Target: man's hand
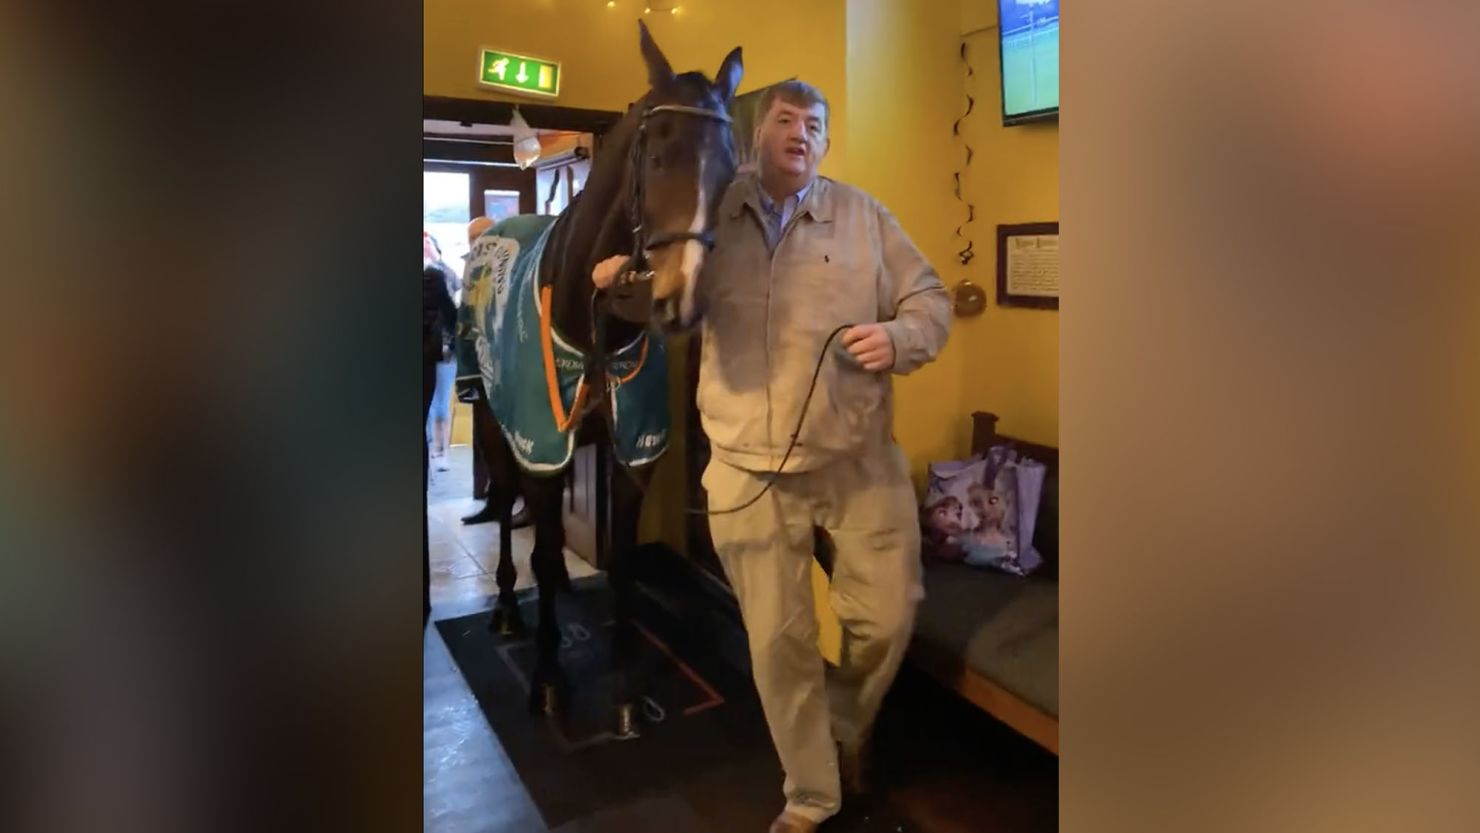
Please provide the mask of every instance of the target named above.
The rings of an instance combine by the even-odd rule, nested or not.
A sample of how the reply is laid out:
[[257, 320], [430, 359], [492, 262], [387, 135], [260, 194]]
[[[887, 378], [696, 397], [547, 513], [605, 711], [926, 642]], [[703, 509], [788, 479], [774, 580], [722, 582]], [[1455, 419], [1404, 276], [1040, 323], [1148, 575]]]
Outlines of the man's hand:
[[618, 270], [627, 259], [626, 255], [615, 255], [597, 263], [593, 269], [593, 281], [597, 289], [607, 289], [615, 282], [618, 275]]
[[861, 364], [864, 369], [873, 372], [889, 371], [895, 363], [895, 349], [892, 339], [882, 324], [873, 323], [854, 326], [842, 334], [843, 343], [853, 357]]

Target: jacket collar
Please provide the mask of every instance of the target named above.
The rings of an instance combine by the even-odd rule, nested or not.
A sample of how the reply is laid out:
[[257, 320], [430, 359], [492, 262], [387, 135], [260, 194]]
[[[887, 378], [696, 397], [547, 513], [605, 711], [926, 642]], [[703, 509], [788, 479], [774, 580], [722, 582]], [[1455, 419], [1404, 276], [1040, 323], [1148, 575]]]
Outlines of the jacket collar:
[[[749, 206], [758, 218], [763, 216], [758, 173], [752, 172], [738, 175], [730, 189], [728, 197], [729, 204], [727, 212], [731, 218], [738, 218], [745, 207]], [[821, 222], [831, 222], [834, 215], [830, 179], [819, 175], [815, 178], [797, 209], [798, 214], [805, 213], [811, 215], [814, 220]]]

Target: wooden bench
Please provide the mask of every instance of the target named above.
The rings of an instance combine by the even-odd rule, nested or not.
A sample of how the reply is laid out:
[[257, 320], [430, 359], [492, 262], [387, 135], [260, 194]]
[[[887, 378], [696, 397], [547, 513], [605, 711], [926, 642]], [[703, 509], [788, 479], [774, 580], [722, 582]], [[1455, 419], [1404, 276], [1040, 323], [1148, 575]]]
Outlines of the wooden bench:
[[920, 606], [909, 656], [913, 664], [959, 694], [1051, 752], [1058, 755], [1058, 602], [1057, 571], [1058, 549], [1058, 449], [998, 434], [996, 414], [974, 413], [972, 453], [977, 455], [996, 445], [1011, 445], [1024, 455], [1045, 464], [1048, 469], [1034, 542], [1046, 562], [1034, 575], [1025, 578], [962, 564], [925, 561], [926, 598]]

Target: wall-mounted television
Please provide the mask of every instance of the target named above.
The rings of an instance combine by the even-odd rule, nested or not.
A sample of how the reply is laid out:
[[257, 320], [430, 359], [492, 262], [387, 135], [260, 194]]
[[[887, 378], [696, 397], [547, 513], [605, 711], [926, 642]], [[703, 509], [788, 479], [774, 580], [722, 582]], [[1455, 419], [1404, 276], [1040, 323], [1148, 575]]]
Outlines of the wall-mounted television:
[[1059, 108], [1059, 0], [999, 0], [999, 53], [1001, 70], [1003, 122], [1008, 125], [1058, 117]]

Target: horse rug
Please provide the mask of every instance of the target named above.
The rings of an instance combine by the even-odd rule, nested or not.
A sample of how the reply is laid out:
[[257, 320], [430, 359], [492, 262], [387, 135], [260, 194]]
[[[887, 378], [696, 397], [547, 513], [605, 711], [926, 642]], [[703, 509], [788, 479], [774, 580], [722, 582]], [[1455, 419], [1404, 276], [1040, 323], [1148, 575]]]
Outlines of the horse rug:
[[[591, 395], [585, 372], [587, 357], [557, 332], [550, 318], [551, 287], [540, 282], [540, 263], [556, 218], [552, 216], [515, 216], [495, 224], [474, 240], [466, 263], [457, 331], [458, 388], [461, 401], [473, 401], [479, 394], [476, 383], [481, 382], [491, 408], [522, 469], [535, 474], [555, 474], [567, 468], [574, 453], [575, 431]], [[613, 441], [618, 458], [634, 467], [653, 463], [665, 452], [669, 442], [668, 363], [664, 340], [646, 332], [607, 357], [606, 375], [615, 426]]]

